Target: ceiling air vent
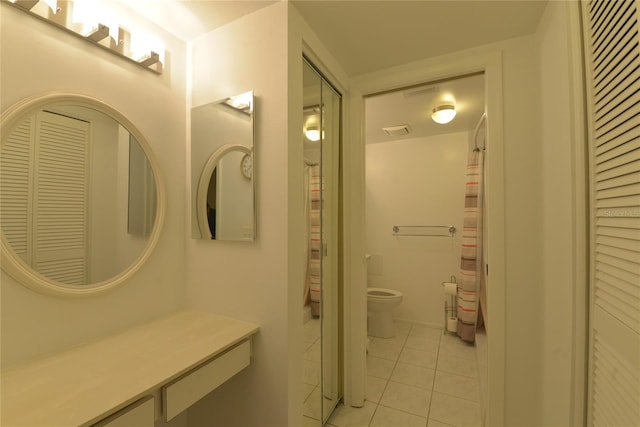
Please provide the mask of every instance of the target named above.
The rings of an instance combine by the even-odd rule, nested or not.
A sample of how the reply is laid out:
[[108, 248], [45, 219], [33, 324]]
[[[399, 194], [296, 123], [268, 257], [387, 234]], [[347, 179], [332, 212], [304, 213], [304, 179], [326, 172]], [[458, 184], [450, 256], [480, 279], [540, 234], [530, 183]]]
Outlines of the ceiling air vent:
[[400, 126], [383, 127], [382, 129], [387, 135], [392, 136], [402, 136], [406, 135], [410, 133], [410, 130], [409, 125], [398, 125]]

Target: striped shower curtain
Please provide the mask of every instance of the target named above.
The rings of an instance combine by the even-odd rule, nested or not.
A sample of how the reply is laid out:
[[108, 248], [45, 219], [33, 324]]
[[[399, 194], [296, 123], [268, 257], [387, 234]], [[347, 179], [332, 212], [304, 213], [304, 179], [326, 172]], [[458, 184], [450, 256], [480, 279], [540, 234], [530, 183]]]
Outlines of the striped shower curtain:
[[308, 185], [309, 197], [309, 228], [307, 280], [310, 291], [310, 295], [312, 314], [317, 317], [320, 313], [321, 289], [321, 189], [321, 173], [319, 165], [314, 165], [309, 167]]
[[477, 149], [469, 153], [466, 176], [464, 218], [462, 240], [461, 268], [459, 274], [457, 304], [457, 333], [463, 341], [475, 342], [476, 325], [478, 318], [478, 298], [482, 277], [482, 236], [483, 212], [482, 208], [483, 194], [483, 152]]

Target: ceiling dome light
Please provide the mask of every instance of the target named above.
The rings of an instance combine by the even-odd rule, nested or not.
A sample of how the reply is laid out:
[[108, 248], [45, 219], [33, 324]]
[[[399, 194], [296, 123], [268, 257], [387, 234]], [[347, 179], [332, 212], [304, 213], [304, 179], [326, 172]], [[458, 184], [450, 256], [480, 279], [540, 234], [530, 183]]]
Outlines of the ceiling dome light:
[[320, 139], [320, 131], [318, 127], [314, 125], [309, 125], [305, 130], [305, 135], [307, 139], [313, 142], [319, 141]]
[[455, 105], [442, 105], [438, 106], [433, 109], [432, 118], [436, 123], [440, 124], [444, 124], [448, 123], [453, 120], [456, 115]]

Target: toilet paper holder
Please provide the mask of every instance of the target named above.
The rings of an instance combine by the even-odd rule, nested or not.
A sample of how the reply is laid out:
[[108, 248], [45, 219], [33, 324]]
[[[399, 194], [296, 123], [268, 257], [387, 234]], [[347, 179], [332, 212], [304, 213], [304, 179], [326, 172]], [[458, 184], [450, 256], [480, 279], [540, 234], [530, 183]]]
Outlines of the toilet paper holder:
[[456, 334], [457, 312], [457, 281], [454, 275], [452, 275], [449, 282], [442, 282], [443, 289], [450, 288], [449, 284], [456, 284], [455, 288], [456, 292], [455, 294], [450, 294], [449, 292], [445, 292], [445, 294], [450, 295], [450, 301], [444, 301], [444, 317], [443, 334], [449, 333]]

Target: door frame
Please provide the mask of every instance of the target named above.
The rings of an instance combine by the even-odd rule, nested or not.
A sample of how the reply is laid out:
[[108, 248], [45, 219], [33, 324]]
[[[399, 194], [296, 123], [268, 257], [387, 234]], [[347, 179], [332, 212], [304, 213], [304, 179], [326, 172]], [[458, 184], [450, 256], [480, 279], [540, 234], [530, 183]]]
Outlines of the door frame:
[[571, 380], [570, 413], [571, 425], [587, 425], [587, 379], [589, 348], [589, 324], [590, 238], [588, 156], [587, 102], [585, 68], [585, 54], [583, 44], [582, 2], [566, 2], [566, 7], [569, 60], [570, 68], [570, 97], [571, 137], [574, 173], [573, 174], [573, 242], [574, 247], [572, 273], [574, 278], [573, 287], [573, 341], [571, 347], [571, 357], [572, 365]]
[[490, 155], [487, 160], [486, 180], [492, 188], [487, 197], [488, 235], [488, 254], [491, 265], [491, 291], [488, 296], [489, 311], [487, 321], [492, 331], [488, 336], [488, 369], [487, 396], [491, 396], [486, 405], [485, 424], [495, 426], [504, 425], [505, 373], [505, 227], [504, 166], [502, 57], [500, 50], [484, 53], [461, 53], [428, 59], [372, 73], [354, 78], [350, 87], [346, 133], [349, 143], [344, 152], [345, 178], [345, 230], [347, 239], [345, 264], [350, 266], [346, 282], [350, 310], [345, 319], [348, 348], [345, 354], [345, 404], [360, 406], [364, 405], [366, 374], [366, 330], [365, 191], [364, 98], [369, 95], [441, 79], [454, 77], [480, 71], [484, 72], [485, 80], [487, 123], [487, 137], [491, 142]]

